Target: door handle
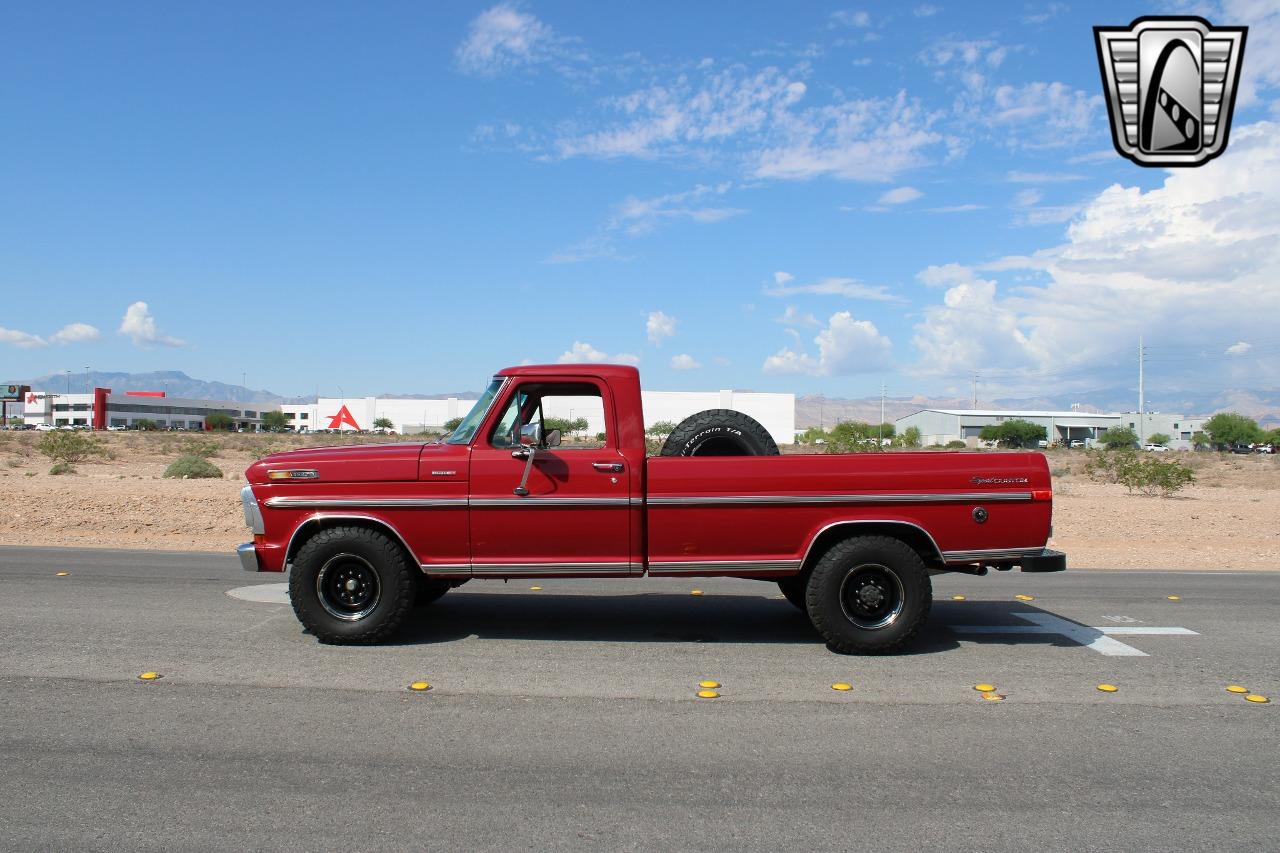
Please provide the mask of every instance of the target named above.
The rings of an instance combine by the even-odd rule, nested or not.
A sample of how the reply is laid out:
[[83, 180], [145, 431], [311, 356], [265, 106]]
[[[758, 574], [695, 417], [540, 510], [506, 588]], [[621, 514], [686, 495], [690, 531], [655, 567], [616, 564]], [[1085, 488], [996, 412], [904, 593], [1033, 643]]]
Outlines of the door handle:
[[624, 471], [624, 465], [620, 462], [593, 462], [592, 467], [599, 472], [608, 473], [620, 473]]

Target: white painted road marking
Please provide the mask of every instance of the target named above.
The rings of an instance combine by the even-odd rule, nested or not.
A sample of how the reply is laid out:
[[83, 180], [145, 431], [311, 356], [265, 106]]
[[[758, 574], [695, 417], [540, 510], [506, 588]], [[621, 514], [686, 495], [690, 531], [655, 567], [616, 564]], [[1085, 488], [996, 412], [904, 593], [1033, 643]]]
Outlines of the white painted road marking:
[[285, 604], [289, 603], [287, 588], [287, 583], [268, 583], [239, 587], [226, 591], [227, 596], [241, 600], [258, 603]]
[[1148, 656], [1145, 652], [1114, 639], [1110, 635], [1132, 636], [1159, 635], [1198, 636], [1197, 632], [1182, 627], [1122, 627], [1116, 628], [1083, 626], [1049, 613], [1037, 612], [1019, 612], [1011, 615], [1034, 624], [1028, 625], [948, 625], [956, 633], [985, 634], [1046, 634], [1062, 636], [1106, 656]]
[[1104, 615], [1104, 618], [1117, 623], [1134, 623], [1143, 621], [1132, 617], [1120, 615]]

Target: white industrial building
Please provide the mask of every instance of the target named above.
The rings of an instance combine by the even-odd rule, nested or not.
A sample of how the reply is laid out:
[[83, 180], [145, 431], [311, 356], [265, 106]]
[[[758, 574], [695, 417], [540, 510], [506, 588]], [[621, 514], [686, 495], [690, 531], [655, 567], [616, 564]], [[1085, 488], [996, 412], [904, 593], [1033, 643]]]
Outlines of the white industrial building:
[[[353, 431], [373, 429], [374, 421], [386, 417], [396, 432], [403, 434], [442, 430], [445, 423], [468, 413], [476, 400], [463, 398], [428, 399], [361, 397], [357, 398], [322, 398], [315, 404], [285, 404], [278, 407], [288, 415], [291, 428], [308, 431], [331, 430]], [[793, 444], [795, 436], [795, 398], [793, 394], [763, 393], [723, 390], [707, 392], [642, 391], [642, 404], [646, 429], [661, 420], [676, 423], [697, 412], [715, 408], [734, 409], [750, 415], [761, 423], [778, 444]], [[544, 416], [573, 420], [583, 417], [587, 422], [586, 434], [604, 432], [602, 401], [598, 398], [565, 398], [557, 398], [544, 412]]]
[[238, 429], [256, 430], [261, 423], [262, 411], [276, 408], [275, 404], [259, 404], [220, 400], [170, 397], [165, 392], [135, 391], [112, 393], [111, 389], [97, 388], [91, 393], [61, 393], [34, 389], [24, 396], [22, 414], [24, 422], [29, 425], [46, 425], [58, 427], [83, 427], [101, 430], [110, 427], [127, 428], [136, 426], [139, 421], [149, 421], [160, 429], [203, 429], [206, 416], [216, 413], [230, 416]]
[[1074, 441], [1082, 441], [1091, 447], [1109, 428], [1126, 427], [1133, 429], [1142, 443], [1152, 434], [1163, 433], [1172, 438], [1168, 445], [1171, 449], [1193, 449], [1192, 438], [1195, 432], [1202, 430], [1206, 418], [1160, 413], [1109, 413], [1103, 414], [1074, 411], [1038, 411], [926, 409], [898, 419], [895, 423], [896, 434], [900, 435], [913, 426], [920, 431], [922, 446], [937, 446], [960, 440], [970, 447], [979, 446], [982, 427], [1014, 420], [1027, 421], [1044, 427], [1050, 443], [1068, 446]]

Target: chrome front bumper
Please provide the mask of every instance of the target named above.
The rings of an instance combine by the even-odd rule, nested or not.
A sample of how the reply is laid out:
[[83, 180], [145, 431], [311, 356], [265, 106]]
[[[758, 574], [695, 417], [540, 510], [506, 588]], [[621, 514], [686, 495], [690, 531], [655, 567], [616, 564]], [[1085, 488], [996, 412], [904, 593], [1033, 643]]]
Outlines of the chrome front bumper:
[[239, 545], [236, 550], [238, 556], [245, 571], [252, 572], [257, 572], [262, 571], [258, 559], [254, 543], [250, 542]]

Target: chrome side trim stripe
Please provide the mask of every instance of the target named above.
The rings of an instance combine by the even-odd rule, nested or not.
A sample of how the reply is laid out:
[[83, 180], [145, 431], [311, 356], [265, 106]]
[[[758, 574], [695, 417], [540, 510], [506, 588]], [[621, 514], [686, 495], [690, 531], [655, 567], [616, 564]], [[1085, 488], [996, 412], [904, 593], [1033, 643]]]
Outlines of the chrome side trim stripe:
[[469, 501], [465, 498], [385, 498], [347, 499], [337, 498], [276, 496], [268, 499], [265, 503], [269, 508], [315, 508], [328, 507], [351, 508], [425, 508], [448, 507], [466, 507]]
[[643, 567], [643, 563], [623, 562], [548, 563], [473, 563], [471, 569], [473, 576], [495, 576], [499, 577], [511, 574], [535, 574], [558, 575], [589, 574], [629, 574], [640, 571]]
[[649, 562], [649, 574], [656, 575], [724, 573], [748, 575], [798, 571], [802, 565], [800, 560], [778, 560], [744, 561], [738, 560], [716, 561], [669, 561]]
[[823, 495], [750, 495], [728, 496], [672, 497], [650, 497], [646, 499], [649, 506], [725, 506], [758, 505], [833, 505], [920, 503], [976, 503], [1030, 501], [1033, 496], [1031, 492], [980, 492], [974, 493], [869, 494]]
[[534, 497], [493, 498], [472, 498], [469, 502], [469, 506], [486, 508], [525, 507], [549, 508], [593, 506], [628, 506], [632, 500], [627, 497], [608, 498], [548, 497]]
[[1021, 557], [1038, 555], [1044, 552], [1044, 546], [1004, 549], [988, 549], [964, 551], [945, 551], [942, 555], [945, 562], [971, 562], [987, 560], [1014, 559]]

